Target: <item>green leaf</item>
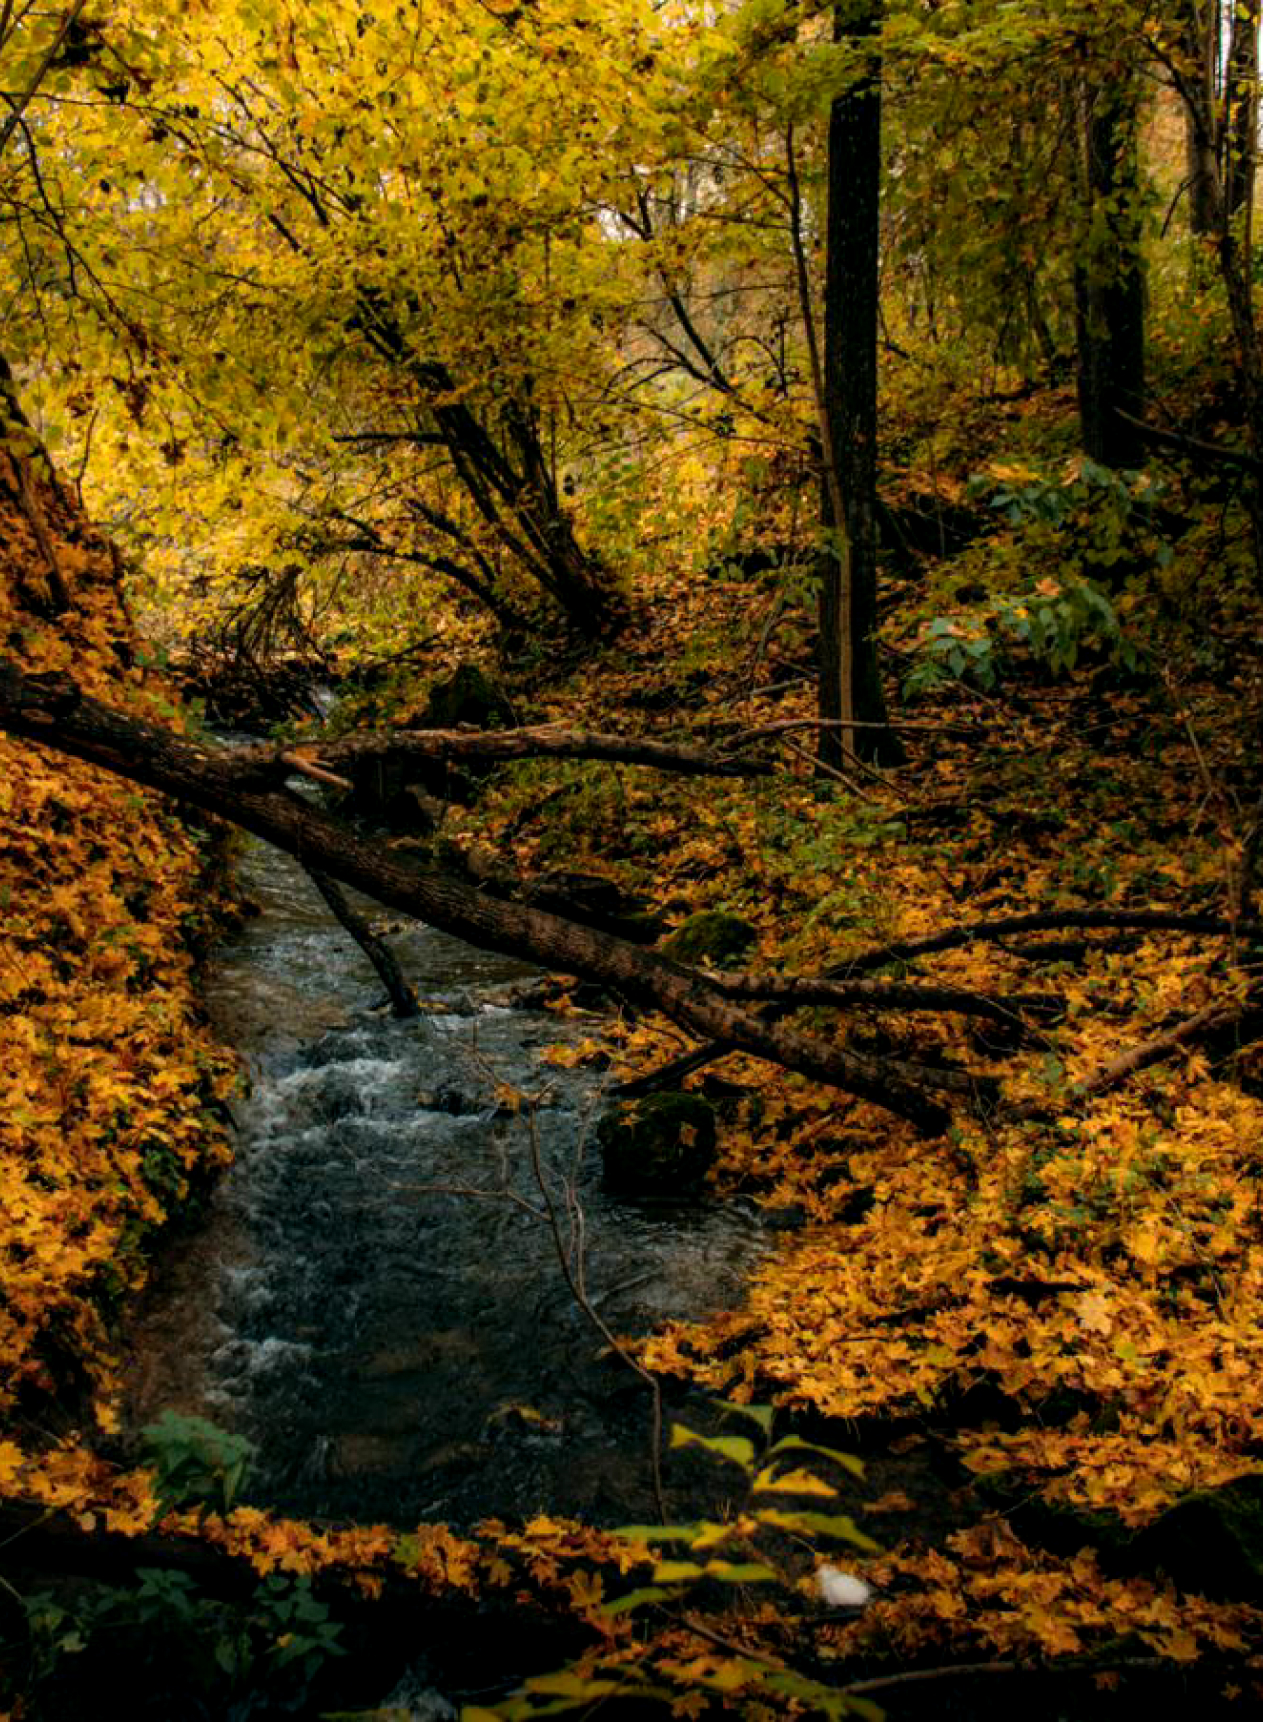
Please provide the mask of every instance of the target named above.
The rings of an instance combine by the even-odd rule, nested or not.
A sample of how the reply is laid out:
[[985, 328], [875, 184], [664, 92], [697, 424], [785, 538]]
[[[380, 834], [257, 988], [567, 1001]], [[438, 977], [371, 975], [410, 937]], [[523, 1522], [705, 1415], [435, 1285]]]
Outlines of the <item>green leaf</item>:
[[716, 1408], [725, 1413], [745, 1417], [755, 1422], [766, 1438], [770, 1436], [775, 1410], [771, 1405], [746, 1405], [718, 1399], [712, 1401]]
[[879, 1552], [880, 1545], [860, 1530], [850, 1516], [801, 1511], [789, 1512], [771, 1508], [759, 1510], [754, 1516], [758, 1521], [779, 1528], [814, 1535], [823, 1535], [846, 1541], [867, 1552]]
[[701, 1524], [670, 1526], [633, 1524], [616, 1528], [614, 1534], [627, 1541], [635, 1543], [674, 1542], [693, 1543], [707, 1527]]
[[554, 1673], [530, 1677], [524, 1683], [527, 1691], [540, 1693], [547, 1696], [560, 1696], [585, 1699], [611, 1695], [619, 1690], [619, 1683], [613, 1680], [584, 1677], [570, 1670], [562, 1670]]
[[658, 1586], [645, 1586], [630, 1592], [597, 1610], [599, 1614], [608, 1617], [618, 1616], [645, 1605], [674, 1597], [677, 1593], [673, 1590]]
[[706, 1575], [731, 1583], [753, 1583], [779, 1580], [780, 1575], [773, 1569], [762, 1563], [754, 1562], [734, 1562], [717, 1559], [707, 1563], [705, 1569]]
[[864, 1474], [864, 1463], [853, 1455], [820, 1444], [807, 1441], [797, 1436], [791, 1435], [780, 1439], [769, 1451], [768, 1458], [790, 1451], [809, 1451], [822, 1455], [836, 1463], [858, 1478], [862, 1478]]
[[672, 1430], [670, 1445], [672, 1449], [688, 1445], [698, 1445], [749, 1470], [755, 1462], [756, 1452], [754, 1445], [748, 1438], [736, 1436], [724, 1437], [708, 1437], [698, 1434], [679, 1425], [675, 1425]]
[[791, 1671], [772, 1670], [766, 1673], [760, 1684], [768, 1690], [780, 1693], [806, 1703], [810, 1708], [810, 1713], [831, 1718], [858, 1716], [869, 1722], [883, 1722], [884, 1712], [870, 1701], [850, 1697], [844, 1693]]

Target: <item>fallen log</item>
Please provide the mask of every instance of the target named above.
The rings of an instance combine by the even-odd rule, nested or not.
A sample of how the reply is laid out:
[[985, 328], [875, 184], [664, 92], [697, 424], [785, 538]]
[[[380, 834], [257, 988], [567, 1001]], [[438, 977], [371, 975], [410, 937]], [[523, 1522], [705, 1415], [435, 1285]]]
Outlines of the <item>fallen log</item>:
[[[947, 1127], [949, 1112], [921, 1088], [921, 1066], [866, 1056], [771, 1024], [727, 1000], [701, 972], [542, 909], [496, 900], [441, 872], [425, 870], [399, 853], [362, 840], [341, 822], [284, 789], [244, 785], [233, 752], [189, 741], [159, 726], [126, 715], [84, 695], [68, 675], [28, 676], [14, 663], [0, 659], [0, 727], [220, 815], [300, 859], [301, 863], [468, 942], [606, 985], [635, 1003], [659, 1010], [694, 1034], [713, 1039], [873, 1102], [932, 1134]], [[951, 1086], [994, 1096], [995, 1083], [958, 1074]]]
[[1024, 1013], [1047, 1019], [1065, 1014], [1065, 1001], [1052, 994], [984, 994], [954, 987], [863, 979], [837, 979], [830, 976], [784, 976], [731, 973], [708, 973], [708, 979], [730, 998], [774, 1003], [786, 1007], [866, 1005], [885, 1010], [918, 1011], [963, 1015], [1011, 1023], [1019, 1020]]
[[293, 770], [323, 773], [327, 782], [332, 768], [352, 762], [393, 759], [452, 765], [490, 765], [531, 758], [586, 759], [645, 766], [682, 775], [733, 777], [768, 776], [775, 770], [772, 762], [732, 758], [706, 750], [648, 739], [566, 729], [551, 725], [496, 731], [390, 729], [379, 732], [358, 732], [338, 739], [288, 743], [278, 747], [262, 745], [234, 749], [232, 761], [239, 781], [250, 786], [279, 780]]

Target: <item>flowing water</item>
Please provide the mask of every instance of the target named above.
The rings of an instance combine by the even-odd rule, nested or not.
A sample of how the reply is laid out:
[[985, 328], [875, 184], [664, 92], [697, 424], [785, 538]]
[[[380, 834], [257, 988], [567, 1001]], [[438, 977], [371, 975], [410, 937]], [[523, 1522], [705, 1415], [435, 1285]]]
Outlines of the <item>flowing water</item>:
[[[294, 862], [259, 844], [247, 856], [245, 885], [262, 910], [221, 953], [208, 998], [218, 1028], [245, 1056], [252, 1087], [237, 1104], [236, 1162], [217, 1189], [204, 1228], [173, 1246], [133, 1340], [132, 1427], [172, 1406], [249, 1435], [258, 1449], [252, 1497], [303, 1515], [463, 1522], [547, 1510], [610, 1523], [648, 1512], [648, 1398], [642, 1383], [605, 1348], [565, 1285], [532, 1160], [532, 1134], [546, 1185], [556, 1199], [568, 1180], [581, 1200], [589, 1297], [616, 1332], [640, 1333], [667, 1316], [696, 1316], [733, 1301], [766, 1240], [765, 1222], [744, 1202], [649, 1203], [617, 1199], [602, 1192], [592, 1127], [601, 1102], [596, 1076], [548, 1066], [542, 1049], [578, 1032], [563, 1020], [510, 1001], [531, 970], [413, 923], [397, 923], [392, 945], [427, 1011], [420, 1023], [391, 1019], [372, 971]], [[540, 1096], [538, 1105], [516, 1115], [503, 1102], [507, 1086]]]

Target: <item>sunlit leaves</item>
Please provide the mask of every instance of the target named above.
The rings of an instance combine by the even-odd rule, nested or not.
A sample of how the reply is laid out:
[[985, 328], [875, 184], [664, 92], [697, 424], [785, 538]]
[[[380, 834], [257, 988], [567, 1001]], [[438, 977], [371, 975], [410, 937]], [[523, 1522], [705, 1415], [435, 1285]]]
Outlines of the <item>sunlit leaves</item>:
[[[5, 1048], [0, 1075], [0, 1411], [9, 1412], [18, 1396], [50, 1393], [69, 1355], [94, 1393], [101, 1429], [115, 1429], [118, 1362], [108, 1341], [104, 1312], [145, 1277], [140, 1241], [186, 1198], [193, 1177], [224, 1158], [223, 1132], [209, 1110], [231, 1081], [228, 1063], [205, 1032], [196, 998], [188, 939], [203, 924], [202, 859], [190, 835], [144, 796], [106, 775], [2, 740], [0, 766], [6, 789], [0, 808], [0, 1034]], [[151, 715], [156, 694], [120, 668], [131, 649], [106, 546], [83, 529], [71, 536], [50, 495], [47, 502], [74, 608], [54, 626], [23, 609], [23, 558], [36, 553], [11, 506], [4, 517], [5, 558], [0, 568], [0, 622], [31, 668], [74, 671], [81, 684]], [[0, 1446], [0, 1489], [63, 1507], [85, 1500], [107, 1474], [82, 1452], [21, 1453], [7, 1441]], [[154, 1515], [144, 1487], [133, 1499], [121, 1482], [108, 1499], [115, 1529], [144, 1528]]]

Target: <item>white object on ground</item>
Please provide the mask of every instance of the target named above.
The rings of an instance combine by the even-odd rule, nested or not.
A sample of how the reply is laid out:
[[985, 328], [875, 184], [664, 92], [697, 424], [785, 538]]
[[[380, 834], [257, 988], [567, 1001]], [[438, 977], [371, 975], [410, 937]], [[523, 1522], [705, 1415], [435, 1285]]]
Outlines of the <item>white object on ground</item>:
[[863, 1608], [870, 1600], [873, 1594], [872, 1589], [862, 1578], [826, 1563], [817, 1570], [816, 1576], [822, 1600], [829, 1606], [843, 1608]]

